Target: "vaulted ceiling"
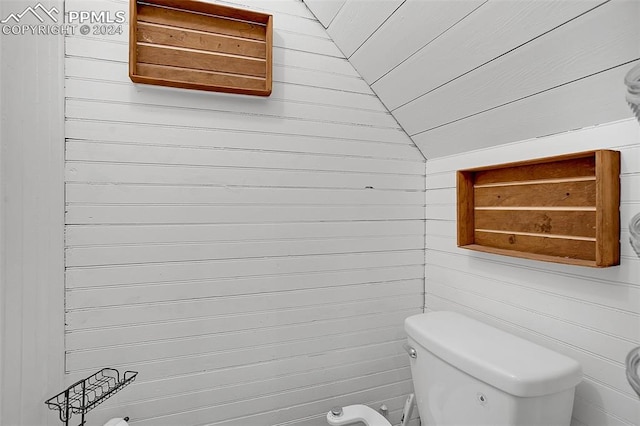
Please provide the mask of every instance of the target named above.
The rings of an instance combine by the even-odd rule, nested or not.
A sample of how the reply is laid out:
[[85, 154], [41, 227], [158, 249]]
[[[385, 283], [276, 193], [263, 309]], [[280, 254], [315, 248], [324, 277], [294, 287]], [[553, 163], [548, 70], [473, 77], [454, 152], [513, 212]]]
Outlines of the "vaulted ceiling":
[[623, 76], [640, 58], [640, 1], [633, 0], [304, 0], [344, 54], [391, 112], [427, 158], [439, 157], [632, 117], [624, 98]]

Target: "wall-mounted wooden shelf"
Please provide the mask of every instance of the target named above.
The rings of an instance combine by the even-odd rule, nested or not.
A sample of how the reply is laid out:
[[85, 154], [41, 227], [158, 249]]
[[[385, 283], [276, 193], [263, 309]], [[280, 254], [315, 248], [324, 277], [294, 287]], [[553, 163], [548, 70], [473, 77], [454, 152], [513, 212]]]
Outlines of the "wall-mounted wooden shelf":
[[272, 35], [273, 19], [271, 15], [192, 0], [131, 0], [130, 19], [130, 45], [129, 74], [133, 82], [192, 89], [264, 96], [270, 95], [272, 87]]
[[619, 243], [620, 233], [619, 212], [620, 190], [619, 176], [620, 170], [620, 156], [618, 151], [599, 150], [457, 171], [457, 235], [459, 247], [486, 252], [530, 259], [585, 266], [604, 267], [619, 264]]

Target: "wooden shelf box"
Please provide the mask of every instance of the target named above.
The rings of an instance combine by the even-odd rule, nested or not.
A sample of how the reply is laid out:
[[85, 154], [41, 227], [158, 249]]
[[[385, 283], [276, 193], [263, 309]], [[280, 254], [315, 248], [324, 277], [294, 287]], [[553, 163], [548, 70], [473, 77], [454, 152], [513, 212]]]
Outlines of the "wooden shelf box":
[[620, 222], [619, 217], [620, 189], [620, 155], [618, 151], [598, 150], [586, 152], [457, 171], [457, 242], [459, 247], [485, 252], [537, 260], [594, 267], [619, 265]]
[[130, 19], [130, 45], [129, 74], [133, 82], [192, 89], [265, 96], [270, 95], [272, 88], [272, 35], [273, 19], [271, 15], [192, 0], [131, 0]]

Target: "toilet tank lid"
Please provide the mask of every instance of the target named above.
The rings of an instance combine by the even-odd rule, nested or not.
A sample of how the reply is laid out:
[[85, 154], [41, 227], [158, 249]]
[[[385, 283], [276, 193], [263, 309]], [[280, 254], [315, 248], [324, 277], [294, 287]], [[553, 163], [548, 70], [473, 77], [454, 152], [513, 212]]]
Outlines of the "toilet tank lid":
[[405, 321], [405, 329], [408, 335], [421, 346], [446, 362], [478, 379], [515, 396], [530, 397], [552, 394], [575, 386], [582, 380], [581, 365], [575, 360], [541, 346], [458, 313], [446, 311], [435, 311], [408, 317]]

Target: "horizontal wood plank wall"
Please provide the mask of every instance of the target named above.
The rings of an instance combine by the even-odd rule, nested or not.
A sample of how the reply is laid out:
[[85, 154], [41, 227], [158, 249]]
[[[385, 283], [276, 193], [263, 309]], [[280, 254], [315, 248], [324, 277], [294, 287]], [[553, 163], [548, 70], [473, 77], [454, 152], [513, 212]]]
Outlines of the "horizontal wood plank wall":
[[[393, 420], [398, 421], [405, 397], [412, 389], [407, 357], [402, 348], [404, 317], [422, 312], [424, 276], [425, 159], [301, 1], [246, 0], [222, 3], [274, 14], [274, 87], [269, 99], [131, 84], [127, 74], [127, 35], [99, 36], [70, 36], [66, 38], [66, 363], [68, 381], [85, 376], [104, 366], [140, 371], [137, 382], [91, 413], [88, 424], [99, 425], [111, 417], [129, 416], [133, 425], [323, 425], [325, 412], [335, 405], [387, 403]], [[125, 1], [90, 2], [92, 10], [129, 10]], [[87, 9], [81, 1], [67, 0], [67, 10]]]
[[[624, 358], [631, 348], [640, 344], [640, 261], [629, 244], [628, 223], [632, 216], [640, 211], [640, 193], [637, 186], [640, 176], [640, 128], [635, 120], [627, 120], [586, 129], [427, 161], [427, 221], [426, 310], [449, 309], [462, 312], [570, 356], [582, 364], [585, 375], [583, 382], [578, 385], [574, 409], [574, 426], [635, 426], [640, 416], [640, 402], [625, 379]], [[505, 163], [540, 157], [540, 153], [551, 156], [594, 149], [612, 149], [621, 151], [621, 262], [619, 266], [599, 269], [539, 262], [483, 253], [476, 253], [456, 247], [456, 201], [455, 194], [456, 170], [494, 164], [496, 157]]]

